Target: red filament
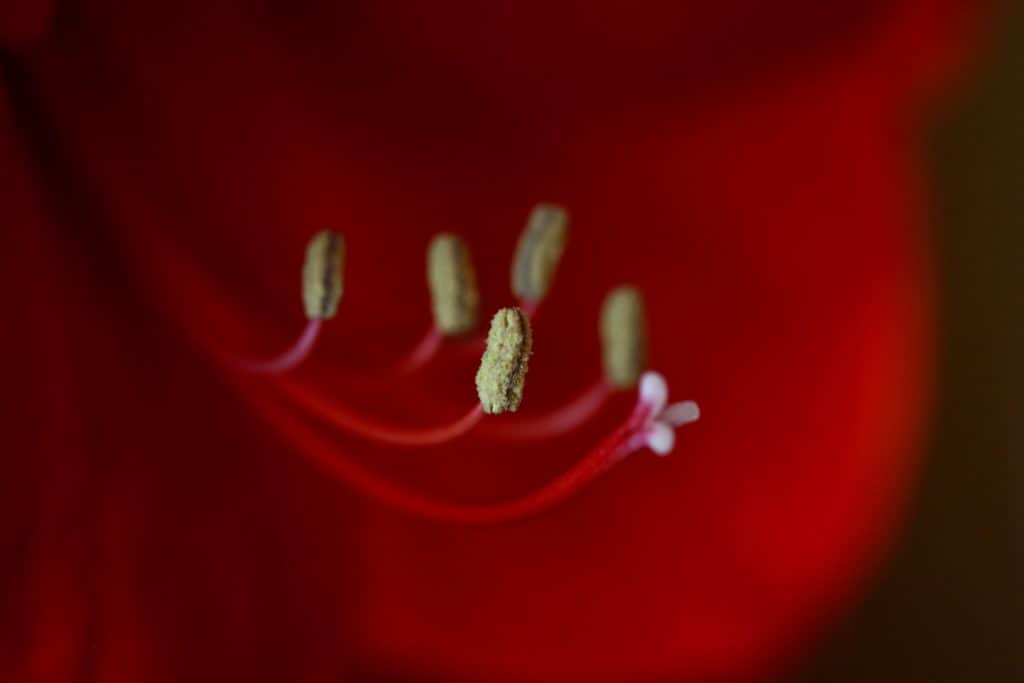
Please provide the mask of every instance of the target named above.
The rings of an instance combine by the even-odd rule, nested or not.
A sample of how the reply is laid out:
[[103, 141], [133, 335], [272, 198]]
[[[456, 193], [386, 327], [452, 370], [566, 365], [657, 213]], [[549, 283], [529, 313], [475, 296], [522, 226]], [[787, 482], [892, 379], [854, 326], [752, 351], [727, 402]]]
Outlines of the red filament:
[[533, 440], [563, 435], [579, 427], [596, 414], [612, 392], [611, 388], [605, 380], [601, 378], [583, 391], [574, 399], [560, 408], [549, 413], [533, 417], [515, 416], [505, 419], [490, 421], [482, 428], [486, 434], [510, 440]]
[[287, 372], [293, 369], [303, 362], [313, 349], [318, 338], [322, 323], [322, 319], [310, 319], [301, 335], [290, 348], [277, 357], [263, 361], [236, 360], [235, 362], [243, 369], [257, 374], [279, 374]]
[[282, 377], [277, 383], [284, 393], [297, 404], [328, 422], [369, 440], [391, 445], [408, 446], [424, 446], [435, 445], [449, 441], [466, 433], [479, 423], [484, 414], [482, 406], [478, 404], [458, 419], [445, 425], [416, 428], [388, 424], [357, 412], [310, 387]]

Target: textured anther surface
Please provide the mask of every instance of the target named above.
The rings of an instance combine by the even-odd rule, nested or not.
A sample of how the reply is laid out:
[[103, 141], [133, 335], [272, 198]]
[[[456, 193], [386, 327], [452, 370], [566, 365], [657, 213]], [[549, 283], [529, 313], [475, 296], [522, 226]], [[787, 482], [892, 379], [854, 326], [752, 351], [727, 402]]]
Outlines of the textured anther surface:
[[528, 317], [519, 308], [507, 308], [497, 311], [492, 320], [486, 346], [476, 378], [478, 396], [485, 412], [493, 414], [517, 410], [521, 402], [529, 358], [532, 348], [532, 336]]
[[431, 295], [433, 315], [436, 327], [447, 336], [456, 336], [473, 330], [477, 324], [479, 309], [479, 296], [473, 267], [468, 249], [462, 240], [454, 234], [442, 233], [434, 237], [428, 249], [427, 264], [428, 283]]
[[523, 302], [534, 302], [543, 299], [549, 289], [566, 244], [568, 224], [568, 215], [565, 209], [553, 204], [541, 203], [534, 207], [518, 243], [513, 263], [511, 276], [513, 293]]
[[306, 314], [309, 319], [328, 319], [334, 316], [343, 292], [343, 285], [345, 246], [344, 238], [336, 232], [324, 230], [313, 236], [308, 245], [303, 270], [303, 300]]
[[608, 294], [602, 307], [601, 324], [601, 332], [604, 370], [607, 381], [614, 387], [624, 389], [635, 387], [647, 364], [647, 337], [645, 307], [642, 296], [636, 288], [624, 286], [617, 288]]

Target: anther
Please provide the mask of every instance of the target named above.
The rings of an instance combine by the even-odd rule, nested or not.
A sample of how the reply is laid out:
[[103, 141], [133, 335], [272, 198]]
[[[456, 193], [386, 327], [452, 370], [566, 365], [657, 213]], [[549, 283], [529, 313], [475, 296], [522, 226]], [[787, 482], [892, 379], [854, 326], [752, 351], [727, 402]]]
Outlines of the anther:
[[307, 317], [312, 320], [330, 319], [334, 316], [343, 292], [345, 245], [343, 237], [336, 232], [325, 230], [313, 236], [308, 245], [303, 270], [303, 300]]
[[632, 287], [623, 286], [615, 289], [604, 300], [601, 317], [601, 333], [605, 376], [610, 385], [619, 389], [628, 389], [636, 386], [642, 373], [646, 369], [647, 357], [647, 338], [645, 310], [642, 297], [639, 291]]
[[505, 308], [497, 311], [492, 320], [486, 346], [476, 378], [476, 384], [479, 398], [485, 412], [491, 414], [517, 410], [521, 402], [528, 361], [532, 348], [532, 336], [528, 317], [519, 308]]
[[511, 273], [512, 291], [523, 302], [537, 302], [544, 298], [548, 291], [565, 246], [567, 233], [568, 215], [565, 209], [554, 204], [542, 203], [535, 206], [528, 220], [517, 247]]
[[427, 267], [428, 283], [431, 292], [433, 314], [436, 327], [446, 336], [456, 336], [470, 331], [476, 326], [478, 317], [479, 299], [475, 276], [469, 252], [462, 240], [457, 235], [443, 233], [434, 237], [428, 249]]

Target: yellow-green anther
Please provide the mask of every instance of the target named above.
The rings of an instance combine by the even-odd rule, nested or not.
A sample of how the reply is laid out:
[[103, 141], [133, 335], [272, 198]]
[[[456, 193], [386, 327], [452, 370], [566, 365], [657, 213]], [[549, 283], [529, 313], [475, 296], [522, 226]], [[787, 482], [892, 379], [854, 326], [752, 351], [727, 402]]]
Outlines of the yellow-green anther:
[[463, 334], [475, 328], [478, 319], [479, 295], [469, 251], [462, 240], [454, 234], [443, 233], [435, 236], [428, 249], [427, 274], [431, 296], [433, 314], [436, 327], [447, 337]]
[[622, 389], [634, 388], [647, 365], [647, 335], [645, 310], [642, 296], [637, 289], [627, 286], [617, 288], [608, 294], [603, 303], [601, 318], [601, 330], [604, 370], [607, 381], [611, 386]]
[[539, 302], [548, 292], [566, 243], [568, 224], [568, 215], [565, 209], [553, 204], [542, 203], [535, 206], [530, 215], [517, 247], [511, 273], [512, 291], [522, 302]]
[[336, 232], [324, 230], [313, 236], [308, 245], [303, 270], [303, 301], [307, 317], [311, 319], [328, 319], [334, 316], [343, 292], [343, 284], [345, 249], [344, 238]]
[[519, 308], [505, 308], [497, 311], [492, 320], [486, 346], [476, 378], [476, 383], [479, 399], [485, 412], [491, 414], [517, 410], [522, 400], [524, 382], [532, 347], [532, 335], [528, 317]]

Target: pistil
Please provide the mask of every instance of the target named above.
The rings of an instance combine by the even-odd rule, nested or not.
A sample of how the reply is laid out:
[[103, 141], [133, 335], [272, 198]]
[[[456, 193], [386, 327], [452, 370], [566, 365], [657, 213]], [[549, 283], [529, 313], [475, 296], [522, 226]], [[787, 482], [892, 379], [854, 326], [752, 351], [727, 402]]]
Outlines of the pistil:
[[[676, 423], [667, 421], [665, 403], [667, 392], [664, 379], [656, 373], [646, 373], [634, 410], [621, 424], [572, 467], [533, 491], [513, 500], [488, 504], [465, 504], [443, 500], [394, 483], [344, 455], [295, 417], [273, 409], [266, 401], [247, 395], [264, 417], [297, 447], [302, 455], [344, 484], [376, 503], [405, 514], [432, 521], [475, 525], [508, 522], [526, 518], [546, 511], [585, 489], [588, 485], [632, 454], [645, 448], [656, 449], [659, 455], [666, 455], [674, 445], [674, 431], [670, 443], [653, 434], [664, 429], [674, 430]], [[686, 413], [684, 423], [697, 419], [695, 403], [674, 404], [687, 407], [671, 413]]]

